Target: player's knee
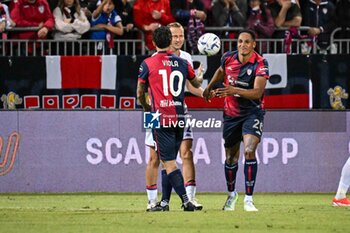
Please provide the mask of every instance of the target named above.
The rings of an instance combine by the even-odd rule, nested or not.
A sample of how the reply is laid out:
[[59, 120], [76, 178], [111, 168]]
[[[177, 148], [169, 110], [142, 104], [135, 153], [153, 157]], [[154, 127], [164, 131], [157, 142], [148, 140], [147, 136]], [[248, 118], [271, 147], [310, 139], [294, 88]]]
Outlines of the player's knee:
[[234, 154], [236, 155], [227, 155], [226, 158], [226, 163], [230, 165], [232, 165], [238, 163], [239, 158], [239, 154]]
[[250, 159], [248, 160], [252, 159], [255, 159], [255, 151], [253, 147], [252, 146], [248, 146], [246, 147], [245, 148], [245, 153], [244, 151], [245, 155], [245, 159]]

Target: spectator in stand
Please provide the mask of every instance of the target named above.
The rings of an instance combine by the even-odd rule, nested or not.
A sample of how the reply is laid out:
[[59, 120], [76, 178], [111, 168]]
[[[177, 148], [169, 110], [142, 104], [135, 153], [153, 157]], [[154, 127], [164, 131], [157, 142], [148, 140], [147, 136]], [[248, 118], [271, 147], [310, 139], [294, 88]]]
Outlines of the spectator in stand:
[[205, 11], [203, 2], [200, 0], [171, 0], [170, 2], [172, 14], [173, 14], [177, 22], [179, 22], [182, 26], [186, 27], [188, 24], [190, 18], [193, 17], [197, 19], [198, 19], [204, 23], [207, 17]]
[[8, 6], [0, 2], [0, 33], [2, 34], [5, 30], [15, 26], [15, 24], [12, 20], [9, 13]]
[[[133, 9], [132, 5], [127, 1], [129, 0], [115, 0], [116, 10], [119, 16], [121, 17], [123, 26], [125, 26], [125, 31], [128, 32], [133, 29], [134, 25], [133, 20]], [[125, 36], [127, 36], [126, 34]]]
[[302, 11], [303, 19], [302, 26], [309, 26], [310, 28], [307, 33], [308, 33], [309, 37], [313, 39], [317, 44], [319, 48], [323, 51], [327, 50], [330, 45], [330, 37], [331, 33], [336, 27], [336, 12], [335, 6], [331, 1], [325, 0], [309, 0], [304, 3], [304, 7]]
[[[121, 18], [124, 29], [124, 34], [121, 36], [116, 36], [116, 39], [133, 39], [137, 38], [137, 32], [131, 30], [134, 28], [133, 17], [133, 7], [128, 0], [115, 0], [116, 10], [118, 14]], [[132, 54], [133, 52], [132, 46], [129, 46], [128, 43], [122, 42], [120, 42], [119, 52], [125, 54]]]
[[[247, 19], [245, 27], [252, 30], [256, 33], [257, 38], [268, 38], [272, 37], [273, 34], [275, 29], [274, 21], [271, 14], [270, 10], [266, 7], [265, 0], [249, 0], [249, 9], [247, 15]], [[264, 43], [262, 43], [260, 49], [258, 46], [259, 52], [260, 54], [268, 52], [267, 49], [267, 45], [264, 41]]]
[[204, 10], [204, 3], [200, 0], [171, 0], [170, 4], [172, 13], [177, 21], [183, 26], [187, 28], [187, 38], [186, 42], [187, 42], [192, 54], [198, 54], [199, 52], [197, 47], [197, 43], [200, 36], [204, 34], [205, 28], [205, 23], [207, 16]]
[[[104, 0], [98, 3], [97, 9], [92, 13], [92, 17], [91, 26], [96, 28], [105, 29], [101, 31], [93, 31], [91, 34], [91, 39], [102, 40], [106, 40], [109, 48], [114, 48], [113, 38], [114, 40], [114, 34], [121, 36], [124, 34], [122, 22], [120, 17], [115, 10], [115, 6], [113, 0]], [[98, 50], [102, 50], [103, 46], [98, 44]]]
[[244, 26], [246, 19], [246, 15], [248, 8], [247, 1], [243, 0], [214, 0], [213, 3], [212, 9], [213, 19], [213, 26], [217, 26], [219, 27], [223, 26], [234, 27], [244, 27], [245, 25]]
[[80, 39], [82, 35], [90, 29], [90, 24], [86, 17], [84, 12], [80, 5], [78, 0], [59, 0], [58, 5], [53, 12], [55, 23], [56, 30], [54, 34], [54, 39], [59, 40], [73, 40]]
[[273, 37], [278, 38], [283, 38], [284, 36], [285, 41], [284, 48], [284, 52], [288, 54], [292, 52], [292, 38], [295, 37], [300, 38], [299, 34], [298, 29], [301, 25], [302, 20], [302, 16], [298, 1], [294, 0], [277, 0], [272, 3], [268, 5], [271, 11], [272, 16], [274, 20], [275, 25], [277, 28], [282, 27], [286, 27], [290, 30], [282, 31], [275, 31]]
[[[79, 3], [81, 8], [84, 12], [87, 18], [90, 19], [91, 17], [92, 12], [97, 8], [96, 5], [98, 1], [99, 0], [79, 0]], [[59, 0], [47, 0], [48, 3], [50, 7], [51, 12], [52, 11], [57, 7]]]
[[21, 39], [45, 39], [49, 31], [53, 29], [54, 25], [54, 19], [48, 4], [46, 0], [18, 0], [11, 12], [11, 18], [15, 23], [17, 27], [39, 27], [40, 29], [36, 32], [24, 32], [16, 33], [16, 38]]
[[302, 16], [301, 11], [299, 6], [295, 0], [277, 0], [270, 4], [269, 3], [269, 7], [276, 27], [300, 27], [302, 20]]
[[[11, 33], [11, 38], [16, 39], [36, 40], [37, 39], [46, 39], [49, 33], [54, 27], [54, 19], [48, 4], [46, 0], [18, 0], [18, 2], [14, 4], [11, 13], [11, 18], [15, 23], [17, 27], [38, 27], [38, 31], [30, 31]], [[33, 47], [29, 44], [27, 52], [31, 54], [33, 51]], [[37, 44], [37, 48], [39, 48], [41, 44]]]
[[[213, 26], [218, 27], [244, 27], [247, 17], [246, 15], [248, 8], [247, 0], [214, 0], [212, 8]], [[223, 36], [229, 38], [235, 38], [235, 33], [231, 31], [231, 32], [227, 31]]]
[[170, 23], [175, 22], [175, 20], [171, 12], [170, 4], [169, 0], [136, 0], [134, 4], [133, 12], [134, 22], [136, 26], [141, 30], [144, 31], [145, 39], [146, 46], [149, 51], [154, 51], [155, 47], [152, 42], [152, 35], [154, 30], [161, 26], [165, 26]]

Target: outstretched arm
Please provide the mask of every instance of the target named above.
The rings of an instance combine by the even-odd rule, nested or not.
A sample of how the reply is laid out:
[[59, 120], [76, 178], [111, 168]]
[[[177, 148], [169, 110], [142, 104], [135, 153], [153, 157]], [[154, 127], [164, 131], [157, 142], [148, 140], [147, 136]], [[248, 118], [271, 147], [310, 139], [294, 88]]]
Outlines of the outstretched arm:
[[252, 100], [260, 99], [262, 96], [264, 92], [266, 84], [266, 78], [262, 76], [256, 76], [254, 84], [254, 88], [252, 89], [244, 89], [226, 84], [225, 83], [223, 88], [219, 88], [215, 90], [215, 92], [216, 96], [220, 97], [233, 96], [237, 96]]
[[212, 97], [211, 92], [213, 86], [217, 83], [221, 81], [222, 81], [223, 78], [225, 74], [224, 69], [223, 71], [222, 67], [219, 67], [214, 74], [210, 82], [206, 88], [203, 93], [203, 96], [208, 102], [211, 97]]

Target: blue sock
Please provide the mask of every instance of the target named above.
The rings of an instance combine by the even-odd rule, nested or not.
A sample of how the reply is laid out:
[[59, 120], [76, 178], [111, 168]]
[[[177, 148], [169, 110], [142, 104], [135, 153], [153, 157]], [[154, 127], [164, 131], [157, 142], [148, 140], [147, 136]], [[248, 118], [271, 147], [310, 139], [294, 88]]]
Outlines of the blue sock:
[[233, 192], [235, 190], [236, 178], [237, 173], [238, 169], [238, 163], [236, 163], [232, 165], [227, 164], [227, 162], [225, 162], [225, 174], [227, 186], [227, 188], [229, 192]]
[[251, 159], [253, 160], [245, 160], [244, 169], [245, 179], [245, 183], [246, 195], [252, 196], [253, 194], [255, 183], [258, 168], [257, 165], [257, 160], [255, 159]]
[[188, 201], [188, 199], [184, 185], [184, 182], [182, 174], [180, 170], [178, 169], [177, 169], [172, 172], [168, 174], [168, 178], [172, 186], [181, 199], [183, 203], [187, 203]]
[[162, 183], [162, 196], [161, 200], [169, 203], [170, 201], [171, 194], [172, 190], [172, 186], [171, 185], [167, 173], [166, 175], [166, 170], [162, 170], [161, 173]]

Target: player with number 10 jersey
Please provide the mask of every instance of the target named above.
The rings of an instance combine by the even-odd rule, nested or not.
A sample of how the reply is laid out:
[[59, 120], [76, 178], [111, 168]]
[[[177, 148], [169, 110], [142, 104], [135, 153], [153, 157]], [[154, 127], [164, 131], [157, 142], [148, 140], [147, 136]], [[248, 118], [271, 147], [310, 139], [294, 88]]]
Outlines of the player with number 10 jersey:
[[185, 60], [171, 53], [162, 51], [146, 59], [141, 64], [139, 72], [139, 81], [148, 84], [151, 101], [152, 112], [156, 112], [158, 109], [161, 114], [160, 119], [162, 125], [173, 125], [180, 120], [184, 120], [184, 91], [186, 78], [187, 79], [191, 80], [195, 78], [195, 73], [191, 65]]

